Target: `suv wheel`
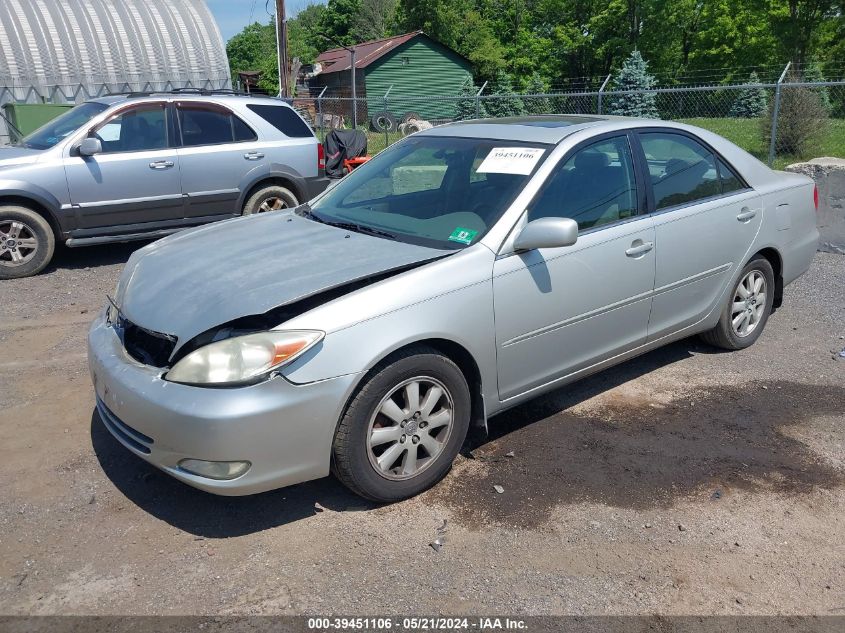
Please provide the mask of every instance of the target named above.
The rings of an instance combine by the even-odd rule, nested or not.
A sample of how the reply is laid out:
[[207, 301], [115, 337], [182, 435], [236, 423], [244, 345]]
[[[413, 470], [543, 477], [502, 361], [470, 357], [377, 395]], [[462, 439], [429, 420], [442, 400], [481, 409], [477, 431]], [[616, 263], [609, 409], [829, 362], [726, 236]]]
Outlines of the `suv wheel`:
[[17, 206], [0, 206], [0, 279], [10, 279], [31, 276], [41, 271], [51, 260], [55, 247], [55, 238], [51, 227], [46, 219], [28, 208]]
[[288, 189], [278, 185], [271, 185], [260, 189], [253, 194], [246, 203], [243, 210], [243, 215], [249, 215], [297, 207], [299, 203], [295, 195]]
[[467, 434], [470, 418], [471, 399], [467, 383], [460, 369], [450, 360], [432, 349], [422, 348], [408, 353], [377, 369], [351, 402], [337, 429], [333, 446], [332, 470], [341, 482], [357, 494], [378, 502], [393, 502], [416, 495], [438, 482], [449, 470]]

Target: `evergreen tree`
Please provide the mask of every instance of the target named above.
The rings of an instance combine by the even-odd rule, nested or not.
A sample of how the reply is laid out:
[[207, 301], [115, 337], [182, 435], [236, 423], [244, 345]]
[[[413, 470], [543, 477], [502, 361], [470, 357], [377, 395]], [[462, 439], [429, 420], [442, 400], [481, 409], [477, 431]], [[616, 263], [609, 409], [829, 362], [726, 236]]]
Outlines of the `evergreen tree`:
[[[543, 96], [541, 97], [528, 97], [524, 98], [525, 107], [528, 114], [548, 114], [553, 112], [552, 106], [548, 97]], [[534, 71], [527, 86], [526, 92], [530, 95], [545, 94], [548, 89], [540, 74], [536, 71]]]
[[[809, 63], [803, 71], [803, 81], [810, 82], [822, 82], [826, 81], [822, 69], [818, 63]], [[832, 108], [830, 97], [827, 87], [811, 88], [817, 94], [818, 94], [822, 105], [829, 114]]]
[[486, 109], [489, 116], [495, 118], [513, 116], [517, 116], [525, 113], [525, 105], [521, 98], [515, 93], [511, 79], [509, 75], [500, 69], [496, 74], [493, 84], [492, 94], [494, 98], [485, 100]]
[[[624, 63], [622, 68], [614, 80], [613, 91], [644, 91], [654, 89], [657, 83], [655, 77], [648, 73], [648, 64], [638, 50], [634, 50]], [[656, 93], [635, 92], [630, 94], [621, 94], [614, 98], [610, 110], [610, 114], [617, 115], [650, 118], [660, 118], [656, 105]]]
[[749, 81], [745, 85], [749, 87], [738, 90], [738, 94], [729, 112], [729, 117], [742, 118], [756, 118], [762, 116], [767, 112], [768, 106], [768, 97], [765, 89], [753, 86], [760, 83], [759, 78], [756, 72], [752, 72], [749, 77]]
[[456, 109], [455, 120], [464, 120], [488, 117], [487, 111], [483, 100], [478, 102], [478, 112], [476, 112], [476, 101], [475, 96], [479, 89], [469, 78], [463, 85], [460, 92], [461, 97], [456, 102]]

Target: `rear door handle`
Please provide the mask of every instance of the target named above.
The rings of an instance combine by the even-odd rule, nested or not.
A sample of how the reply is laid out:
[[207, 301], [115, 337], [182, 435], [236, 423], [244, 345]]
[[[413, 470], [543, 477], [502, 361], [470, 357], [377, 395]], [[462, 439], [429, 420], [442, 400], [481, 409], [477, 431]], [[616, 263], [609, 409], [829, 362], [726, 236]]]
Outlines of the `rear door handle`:
[[150, 162], [149, 167], [152, 169], [161, 170], [170, 168], [174, 166], [174, 162], [167, 160], [162, 160], [158, 161]]
[[642, 255], [652, 250], [654, 246], [654, 242], [644, 242], [637, 244], [636, 241], [633, 245], [625, 251], [628, 257], [637, 257]]
[[249, 152], [244, 154], [244, 158], [247, 160], [258, 160], [264, 158], [264, 154], [260, 152]]
[[757, 211], [748, 209], [747, 207], [743, 207], [740, 213], [736, 217], [738, 221], [743, 222], [750, 220], [756, 216]]

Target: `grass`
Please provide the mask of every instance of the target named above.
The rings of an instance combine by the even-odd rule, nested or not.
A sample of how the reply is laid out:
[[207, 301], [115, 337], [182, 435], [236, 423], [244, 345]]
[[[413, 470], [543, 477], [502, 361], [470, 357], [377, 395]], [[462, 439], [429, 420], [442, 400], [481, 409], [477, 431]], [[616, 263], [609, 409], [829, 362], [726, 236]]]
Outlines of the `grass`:
[[[768, 160], [768, 147], [764, 142], [760, 129], [760, 121], [756, 119], [716, 118], [692, 118], [681, 120], [681, 122], [707, 129], [728, 139], [764, 162]], [[789, 164], [823, 156], [845, 158], [845, 120], [839, 119], [830, 119], [827, 131], [808, 150], [805, 156], [785, 155], [776, 155], [773, 167], [777, 169], [782, 169]]]

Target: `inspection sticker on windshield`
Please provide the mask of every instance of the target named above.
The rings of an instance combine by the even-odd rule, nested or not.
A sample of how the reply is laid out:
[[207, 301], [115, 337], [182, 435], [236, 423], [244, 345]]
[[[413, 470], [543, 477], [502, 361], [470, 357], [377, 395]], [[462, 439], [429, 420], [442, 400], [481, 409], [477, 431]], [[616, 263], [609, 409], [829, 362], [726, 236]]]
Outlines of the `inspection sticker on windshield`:
[[537, 148], [509, 147], [494, 147], [478, 167], [476, 173], [496, 173], [529, 175], [542, 156], [545, 150]]
[[448, 240], [458, 242], [464, 244], [469, 245], [479, 232], [477, 231], [459, 227], [457, 227], [448, 238]]

